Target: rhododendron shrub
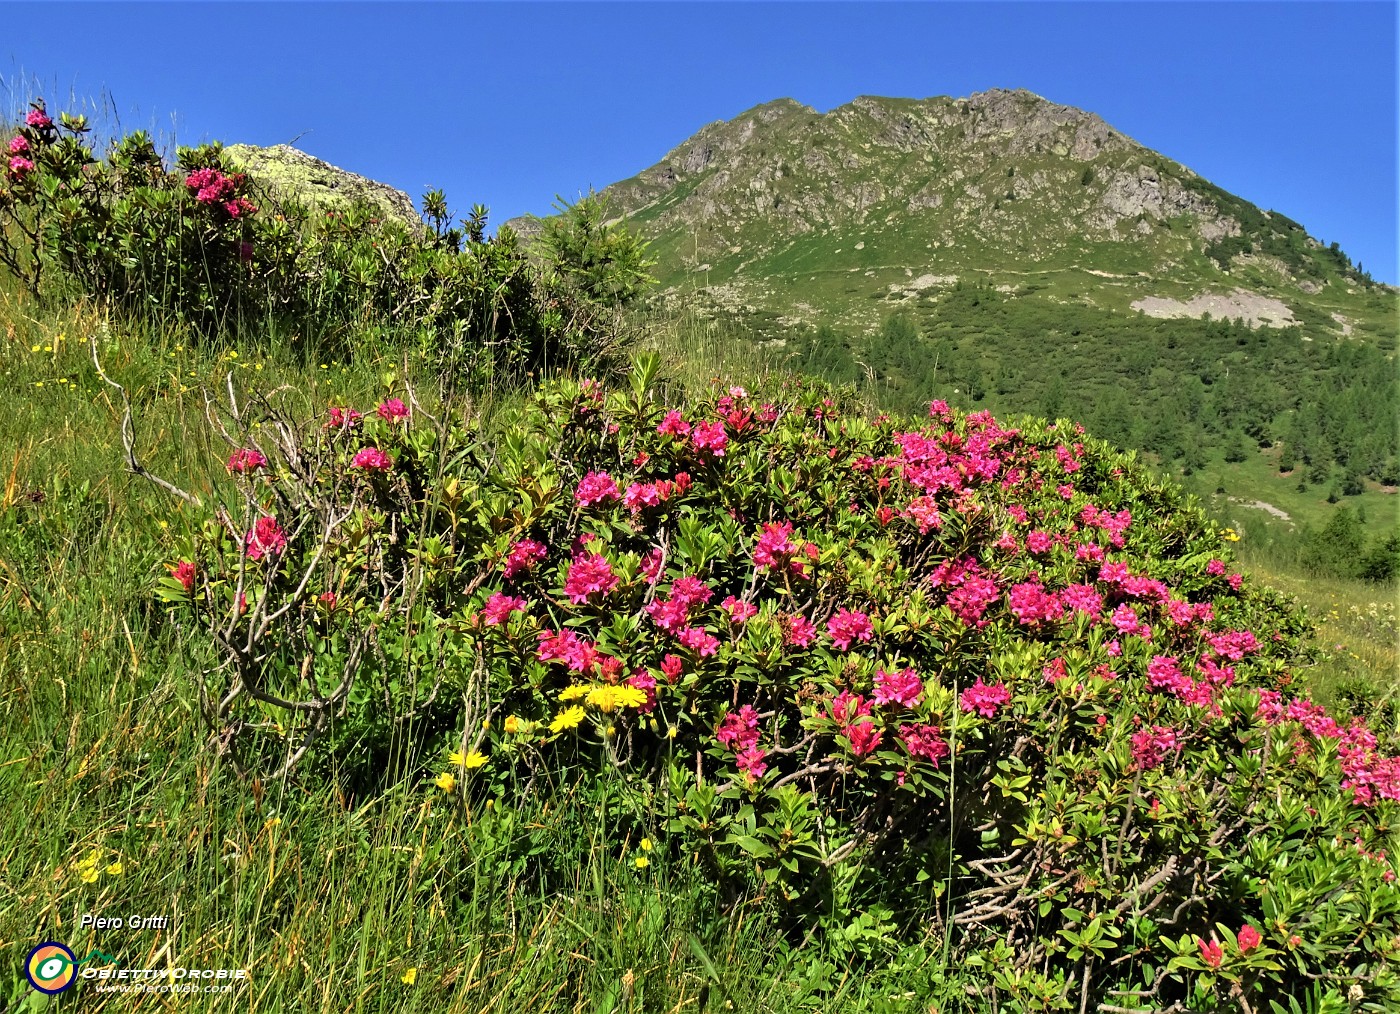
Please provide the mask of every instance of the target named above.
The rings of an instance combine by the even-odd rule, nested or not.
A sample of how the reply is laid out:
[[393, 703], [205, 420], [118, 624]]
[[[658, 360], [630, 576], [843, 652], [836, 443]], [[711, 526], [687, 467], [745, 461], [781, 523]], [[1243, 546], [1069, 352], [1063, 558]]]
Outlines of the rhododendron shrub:
[[[417, 416], [341, 442], [317, 483], [339, 504], [330, 536], [279, 514], [289, 542], [280, 554], [249, 562], [237, 538], [190, 549], [165, 591], [231, 629], [234, 572], [284, 574], [260, 586], [251, 615], [306, 614], [325, 589], [338, 596], [317, 635], [372, 642], [433, 628], [459, 648], [427, 681], [453, 683], [469, 698], [452, 734], [488, 758], [462, 785], [467, 798], [603, 778], [620, 783], [670, 828], [674, 862], [698, 862], [730, 899], [757, 890], [786, 907], [795, 929], [867, 919], [889, 938], [934, 939], [966, 967], [980, 967], [1006, 1009], [1060, 1009], [1083, 996], [1123, 1009], [1223, 1009], [1319, 984], [1393, 998], [1400, 901], [1385, 846], [1400, 798], [1400, 765], [1388, 736], [1357, 721], [1338, 722], [1300, 693], [1312, 657], [1302, 617], [1237, 574], [1224, 537], [1175, 488], [1150, 481], [1131, 458], [1039, 421], [1008, 424], [935, 404], [924, 420], [866, 419], [822, 387], [721, 389], [683, 406], [655, 402], [648, 359], [625, 392], [560, 381], [510, 419], [488, 465], [465, 431], [427, 430]], [[348, 457], [369, 437], [394, 455], [393, 471], [368, 477]], [[372, 717], [389, 701], [376, 690], [357, 706]], [[623, 491], [650, 486], [667, 494], [643, 502]], [[379, 569], [396, 554], [423, 569]]]
[[91, 130], [82, 116], [49, 117], [40, 100], [11, 137], [0, 136], [0, 261], [36, 297], [90, 296], [133, 318], [184, 322], [200, 335], [293, 333], [336, 354], [347, 350], [347, 331], [363, 344], [365, 332], [416, 344], [418, 354], [452, 380], [512, 382], [550, 366], [613, 368], [582, 295], [535, 268], [510, 229], [486, 239], [484, 209], [472, 216], [468, 231], [446, 228], [449, 216], [441, 192], [432, 191], [423, 204], [435, 227], [384, 219], [378, 209], [362, 203], [327, 212], [256, 184], [219, 144], [178, 148], [171, 166], [143, 131], [126, 135], [100, 159], [85, 139]]

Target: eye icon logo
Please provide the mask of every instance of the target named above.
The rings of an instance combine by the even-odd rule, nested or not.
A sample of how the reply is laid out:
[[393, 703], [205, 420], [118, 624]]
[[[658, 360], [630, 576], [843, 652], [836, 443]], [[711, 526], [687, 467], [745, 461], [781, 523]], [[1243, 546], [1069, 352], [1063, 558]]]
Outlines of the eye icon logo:
[[54, 942], [46, 942], [38, 945], [29, 953], [25, 966], [25, 974], [32, 987], [45, 994], [54, 995], [68, 990], [76, 980], [78, 963], [73, 952], [65, 945]]

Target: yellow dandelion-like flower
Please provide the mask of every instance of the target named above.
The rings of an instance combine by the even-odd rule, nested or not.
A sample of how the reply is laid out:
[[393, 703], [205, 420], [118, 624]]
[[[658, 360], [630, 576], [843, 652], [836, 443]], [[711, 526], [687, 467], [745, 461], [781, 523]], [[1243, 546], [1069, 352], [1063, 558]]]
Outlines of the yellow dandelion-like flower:
[[650, 865], [649, 859], [645, 856], [639, 856], [634, 860], [635, 866], [639, 869], [643, 869]]
[[551, 732], [557, 733], [563, 730], [577, 727], [585, 717], [585, 709], [580, 706], [575, 706], [566, 709], [558, 714], [549, 726]]
[[401, 978], [401, 982], [411, 986], [415, 984], [417, 971], [416, 966], [407, 969], [403, 974]]
[[504, 731], [508, 734], [516, 734], [520, 729], [521, 721], [516, 715], [510, 715], [504, 721]]
[[435, 779], [435, 784], [446, 793], [451, 793], [455, 790], [456, 784], [456, 779], [450, 772], [444, 772]]
[[653, 847], [653, 844], [650, 839], [644, 837], [639, 844], [640, 848], [644, 851], [651, 851]]
[[108, 865], [104, 871], [110, 875], [119, 876], [122, 874], [124, 869], [122, 861], [120, 859]]
[[481, 767], [487, 763], [488, 758], [478, 751], [472, 750], [467, 754], [462, 763], [463, 767], [469, 770]]
[[566, 688], [558, 694], [558, 699], [562, 702], [570, 701], [585, 697], [590, 692], [590, 688], [584, 685], [579, 684], [575, 684]]
[[37, 353], [41, 351], [41, 345], [36, 344], [31, 347], [31, 353]]
[[448, 754], [449, 764], [459, 767], [465, 764], [466, 757], [461, 751], [453, 751]]
[[485, 718], [487, 719], [483, 719], [482, 726], [483, 729], [489, 729], [490, 725], [490, 718]]
[[638, 688], [630, 686], [601, 685], [591, 688], [587, 694], [587, 703], [596, 706], [606, 714], [620, 707], [639, 707], [646, 702], [646, 693]]

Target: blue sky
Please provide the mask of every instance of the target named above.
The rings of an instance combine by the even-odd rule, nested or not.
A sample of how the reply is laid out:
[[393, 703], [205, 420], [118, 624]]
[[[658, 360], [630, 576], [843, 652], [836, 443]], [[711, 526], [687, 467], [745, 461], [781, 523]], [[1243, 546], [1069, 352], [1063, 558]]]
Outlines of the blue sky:
[[1099, 114], [1111, 125], [1260, 206], [1284, 212], [1325, 242], [1336, 241], [1379, 280], [1397, 283], [1397, 4], [1288, 2], [1117, 2], [1091, 3], [599, 3], [5, 4], [0, 52], [0, 107], [14, 108], [37, 90], [60, 109], [69, 97], [111, 96], [124, 128], [141, 127], [188, 144], [213, 139], [263, 144], [293, 141], [319, 158], [398, 186], [417, 199], [428, 185], [441, 186], [459, 214], [477, 200], [491, 206], [493, 223], [635, 174], [702, 126], [784, 95], [825, 111], [863, 94], [921, 97], [1017, 86]]

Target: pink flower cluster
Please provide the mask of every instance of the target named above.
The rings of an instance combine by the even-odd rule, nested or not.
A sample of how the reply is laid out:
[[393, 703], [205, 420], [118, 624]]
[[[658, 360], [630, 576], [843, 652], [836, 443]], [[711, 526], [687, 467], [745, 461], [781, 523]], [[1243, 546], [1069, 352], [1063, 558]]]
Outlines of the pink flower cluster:
[[256, 521], [254, 526], [245, 536], [245, 548], [248, 558], [255, 561], [260, 560], [265, 556], [280, 556], [285, 550], [288, 542], [286, 534], [273, 516], [263, 516]]
[[939, 761], [950, 754], [950, 747], [944, 739], [940, 728], [932, 725], [911, 723], [900, 727], [898, 734], [911, 756], [924, 758], [930, 761], [936, 770], [939, 766]]
[[339, 407], [330, 407], [329, 412], [329, 419], [324, 428], [329, 429], [342, 430], [351, 428], [359, 425], [362, 419], [362, 414], [354, 409]]
[[366, 447], [356, 453], [352, 461], [351, 467], [372, 471], [386, 472], [392, 468], [394, 463], [393, 459], [378, 448]]
[[185, 180], [186, 187], [195, 193], [196, 200], [202, 204], [221, 207], [232, 219], [257, 212], [257, 207], [245, 198], [235, 196], [235, 191], [245, 178], [242, 174], [226, 175], [214, 168], [202, 168], [189, 173]]
[[10, 173], [17, 178], [21, 178], [26, 174], [34, 169], [35, 163], [30, 159], [19, 155], [15, 155], [8, 160], [8, 168]]
[[253, 449], [239, 448], [233, 452], [227, 463], [228, 470], [232, 473], [246, 473], [267, 466], [267, 459], [263, 454]]
[[386, 400], [377, 407], [377, 413], [381, 419], [391, 423], [396, 423], [408, 420], [410, 416], [410, 410], [401, 399], [394, 398]]
[[728, 443], [728, 437], [723, 423], [719, 422], [698, 423], [691, 432], [691, 439], [695, 446], [701, 450], [709, 451], [716, 458], [724, 456]]
[[578, 553], [573, 558], [564, 587], [565, 594], [574, 605], [591, 602], [595, 595], [599, 598], [605, 597], [620, 582], [606, 557], [597, 553]]
[[512, 597], [498, 591], [490, 596], [482, 610], [481, 616], [487, 625], [502, 625], [513, 612], [523, 612], [527, 606], [524, 598]]
[[758, 608], [751, 603], [746, 602], [731, 595], [725, 598], [721, 604], [721, 608], [727, 612], [734, 624], [742, 624], [757, 614]]
[[827, 629], [835, 647], [843, 651], [848, 650], [852, 641], [870, 642], [873, 634], [873, 627], [867, 614], [842, 608], [828, 621]]
[[1011, 699], [1011, 692], [1005, 684], [985, 685], [980, 676], [973, 686], [963, 690], [960, 696], [960, 707], [965, 712], [977, 711], [983, 718], [994, 718], [999, 706], [1009, 703]]
[[982, 626], [986, 624], [983, 615], [988, 606], [1000, 599], [1000, 590], [994, 579], [973, 559], [969, 557], [956, 560], [947, 560], [935, 567], [928, 580], [935, 587], [948, 588], [947, 606], [964, 624]]
[[790, 539], [794, 527], [791, 522], [775, 523], [763, 523], [763, 529], [755, 545], [753, 559], [756, 568], [780, 570], [786, 567], [799, 577], [805, 576], [805, 563], [794, 558], [800, 553], [813, 561], [820, 554], [814, 543], [803, 543], [801, 548]]
[[744, 705], [736, 711], [731, 711], [725, 715], [716, 730], [716, 736], [720, 743], [736, 753], [736, 765], [751, 782], [761, 777], [767, 771], [766, 752], [758, 746], [759, 738], [759, 716], [752, 706]]
[[29, 111], [26, 115], [26, 124], [31, 127], [42, 130], [53, 127], [53, 122], [44, 110], [38, 109], [34, 109]]
[[1139, 770], [1150, 770], [1159, 766], [1166, 758], [1170, 752], [1180, 752], [1182, 745], [1178, 740], [1176, 730], [1163, 726], [1148, 726], [1131, 735], [1131, 746], [1134, 766]]
[[196, 574], [196, 569], [193, 562], [186, 560], [180, 560], [177, 564], [169, 568], [172, 577], [179, 581], [187, 593], [192, 593]]
[[1052, 593], [1045, 592], [1038, 579], [1017, 584], [1010, 589], [1008, 594], [1010, 609], [1022, 625], [1035, 625], [1059, 619], [1063, 614], [1063, 606], [1058, 596]]
[[546, 558], [547, 550], [544, 545], [532, 539], [523, 539], [514, 544], [507, 555], [504, 567], [504, 577], [508, 580], [514, 579], [518, 574], [532, 570], [536, 564]]
[[605, 502], [615, 502], [620, 499], [620, 493], [616, 481], [607, 473], [590, 471], [579, 483], [575, 492], [575, 501], [581, 507], [588, 507]]
[[922, 681], [915, 671], [907, 668], [893, 673], [886, 672], [883, 668], [876, 671], [874, 679], [873, 700], [879, 705], [897, 704], [906, 708], [913, 708], [921, 701], [924, 689]]

